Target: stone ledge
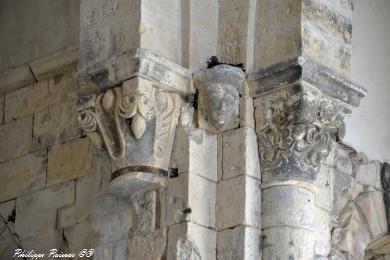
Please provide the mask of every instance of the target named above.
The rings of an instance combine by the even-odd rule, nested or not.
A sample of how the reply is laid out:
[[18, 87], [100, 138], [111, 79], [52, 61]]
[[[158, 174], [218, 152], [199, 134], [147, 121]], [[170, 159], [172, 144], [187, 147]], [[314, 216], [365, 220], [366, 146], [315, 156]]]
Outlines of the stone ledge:
[[79, 94], [83, 95], [101, 91], [112, 87], [134, 77], [139, 76], [151, 80], [169, 92], [174, 92], [183, 95], [187, 95], [196, 93], [191, 81], [192, 78], [191, 71], [179, 65], [168, 60], [153, 54], [148, 50], [138, 48], [131, 50], [122, 56], [112, 61], [100, 68], [92, 72], [81, 72], [79, 75], [79, 83], [77, 87]]
[[67, 48], [51, 54], [47, 56], [37, 59], [33, 61], [28, 64], [22, 64], [22, 65], [10, 68], [0, 73], [0, 94], [8, 92], [14, 91], [24, 86], [37, 81], [37, 80], [41, 80], [66, 67], [77, 62], [79, 53], [78, 51], [78, 47], [72, 46]]
[[31, 70], [38, 81], [43, 79], [51, 75], [56, 72], [61, 70], [71, 64], [77, 63], [79, 56], [79, 51], [78, 46], [71, 46], [66, 48], [47, 56], [35, 60], [30, 63]]
[[262, 96], [296, 82], [301, 81], [307, 82], [313, 85], [326, 95], [332, 98], [345, 103], [354, 107], [358, 106], [360, 102], [360, 99], [366, 95], [367, 91], [361, 86], [340, 75], [331, 69], [300, 57], [298, 57], [287, 62], [283, 62], [261, 70], [258, 72], [248, 76], [248, 83], [250, 87], [250, 95], [253, 97], [257, 97]]
[[388, 234], [384, 234], [386, 235], [380, 236], [380, 237], [375, 239], [368, 245], [366, 249], [367, 251], [371, 251], [376, 254], [385, 254], [390, 252], [390, 235]]
[[24, 64], [17, 67], [9, 68], [8, 70], [4, 71], [0, 74], [0, 94], [13, 91], [31, 83], [35, 82], [35, 79], [33, 74], [32, 73], [28, 64]]

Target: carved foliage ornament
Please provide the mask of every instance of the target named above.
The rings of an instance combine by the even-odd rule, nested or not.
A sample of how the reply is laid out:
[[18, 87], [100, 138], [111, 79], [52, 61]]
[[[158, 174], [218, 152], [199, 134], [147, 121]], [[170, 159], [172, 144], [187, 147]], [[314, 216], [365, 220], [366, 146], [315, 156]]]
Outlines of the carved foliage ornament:
[[257, 129], [259, 141], [260, 156], [264, 173], [275, 177], [286, 178], [293, 178], [309, 180], [314, 180], [322, 160], [326, 158], [330, 152], [333, 146], [333, 141], [339, 127], [342, 123], [343, 117], [348, 111], [339, 104], [326, 99], [317, 91], [308, 87], [298, 86], [292, 86], [258, 99], [258, 105], [256, 109]]
[[[91, 96], [87, 108], [83, 105], [78, 117], [81, 128], [88, 134], [94, 134], [97, 130], [100, 134], [97, 138], [102, 138], [109, 153], [115, 164], [121, 167], [129, 166], [126, 161], [128, 154], [132, 152], [129, 146], [130, 134], [133, 140], [141, 140], [151, 122], [155, 120], [156, 128], [154, 139], [154, 151], [153, 156], [157, 158], [164, 157], [166, 152], [170, 154], [170, 150], [174, 132], [180, 112], [180, 100], [178, 95], [165, 92], [154, 87], [146, 88], [146, 91], [127, 91], [121, 87], [117, 87], [109, 90], [96, 96]], [[161, 165], [152, 165], [158, 167], [167, 168], [169, 163], [169, 155], [168, 162], [164, 161]], [[150, 158], [145, 158], [145, 162], [151, 162]]]

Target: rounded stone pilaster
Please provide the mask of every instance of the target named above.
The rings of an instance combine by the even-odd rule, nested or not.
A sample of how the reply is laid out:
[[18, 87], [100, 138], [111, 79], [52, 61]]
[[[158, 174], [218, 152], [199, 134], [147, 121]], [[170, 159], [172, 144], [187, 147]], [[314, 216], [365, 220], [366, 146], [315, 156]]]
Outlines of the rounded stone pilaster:
[[281, 182], [277, 181], [262, 188], [262, 205], [263, 259], [315, 259], [314, 256], [321, 257], [326, 257], [330, 249], [330, 214], [316, 206], [315, 201], [318, 194], [318, 191], [314, 184], [304, 181], [289, 181]]
[[299, 80], [290, 84], [264, 92], [254, 100], [256, 127], [256, 131], [258, 135], [259, 155], [261, 164], [262, 180], [262, 201], [263, 259], [324, 259], [328, 256], [330, 249], [330, 212], [318, 206], [316, 202], [320, 195], [315, 183], [317, 178], [321, 173], [320, 168], [322, 163], [330, 153], [336, 140], [340, 137], [343, 127], [343, 118], [351, 113], [352, 106], [342, 101], [329, 97], [319, 88], [305, 81]]

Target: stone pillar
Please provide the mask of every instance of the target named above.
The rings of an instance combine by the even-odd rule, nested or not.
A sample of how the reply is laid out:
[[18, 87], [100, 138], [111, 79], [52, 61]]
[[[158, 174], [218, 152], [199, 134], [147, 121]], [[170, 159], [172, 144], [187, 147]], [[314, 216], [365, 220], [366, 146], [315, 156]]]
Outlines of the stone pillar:
[[82, 0], [81, 6], [80, 54], [78, 75], [79, 79], [77, 88], [80, 98], [78, 105], [80, 125], [86, 134], [99, 146], [105, 147], [111, 157], [113, 169], [111, 187], [115, 193], [125, 196], [138, 190], [152, 189], [165, 182], [166, 178], [170, 176], [169, 167], [172, 147], [176, 127], [180, 113], [182, 98], [194, 94], [194, 89], [191, 84], [191, 72], [180, 66], [182, 57], [181, 38], [181, 11], [180, 2], [176, 0], [169, 0], [158, 6], [156, 2], [147, 0], [138, 1], [120, 0], [107, 1], [103, 0]]
[[[258, 137], [262, 177], [262, 205], [263, 255], [264, 259], [314, 259], [328, 256], [330, 246], [330, 212], [318, 207], [316, 202], [321, 195], [318, 187], [314, 184], [320, 173], [321, 164], [331, 151], [337, 136], [341, 131], [343, 117], [350, 114], [351, 103], [343, 102], [341, 97], [337, 100], [326, 95], [321, 85], [314, 86], [300, 78], [283, 88], [265, 92], [254, 100], [255, 109], [256, 129]], [[356, 98], [362, 93], [353, 91], [348, 94], [344, 90], [342, 97]], [[340, 90], [349, 88], [349, 85], [343, 85], [339, 82]]]
[[352, 1], [302, 0], [275, 1], [257, 0], [255, 21], [253, 71], [248, 77], [250, 95], [254, 98], [256, 131], [258, 135], [259, 149], [262, 177], [262, 237], [263, 259], [326, 259], [330, 249], [330, 211], [317, 205], [319, 200], [330, 200], [329, 194], [320, 194], [324, 189], [317, 185], [327, 185], [316, 179], [327, 179], [321, 175], [327, 172], [320, 170], [322, 163], [331, 151], [335, 142], [340, 140], [344, 134], [344, 126], [343, 121], [359, 103], [360, 98], [365, 95], [365, 90], [349, 80], [350, 68], [352, 25]]

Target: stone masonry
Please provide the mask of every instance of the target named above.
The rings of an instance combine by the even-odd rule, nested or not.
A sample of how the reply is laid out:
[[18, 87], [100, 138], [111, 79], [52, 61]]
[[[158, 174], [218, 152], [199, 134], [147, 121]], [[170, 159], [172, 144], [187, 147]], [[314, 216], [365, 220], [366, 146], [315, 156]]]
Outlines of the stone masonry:
[[86, 259], [80, 253], [88, 253], [96, 260], [256, 260], [321, 260], [390, 260], [390, 167], [388, 163], [372, 160], [343, 143], [344, 121], [360, 103], [368, 91], [350, 80], [353, 30], [353, 0], [212, 0], [208, 1], [172, 0], [80, 0], [80, 43], [0, 72], [0, 259], [13, 259], [16, 249], [48, 255], [50, 249], [57, 249], [60, 254], [76, 254], [69, 259]]

